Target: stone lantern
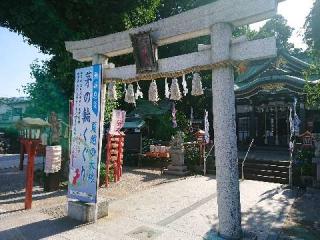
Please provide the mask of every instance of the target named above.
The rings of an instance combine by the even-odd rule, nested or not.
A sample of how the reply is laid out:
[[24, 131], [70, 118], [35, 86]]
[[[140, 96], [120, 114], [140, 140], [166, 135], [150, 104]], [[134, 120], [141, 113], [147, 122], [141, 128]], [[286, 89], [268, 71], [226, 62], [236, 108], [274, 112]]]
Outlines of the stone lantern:
[[184, 137], [182, 132], [177, 132], [177, 134], [176, 135], [172, 137], [170, 144], [170, 153], [171, 159], [172, 161], [167, 170], [164, 170], [165, 173], [171, 175], [185, 176], [185, 175], [189, 174], [189, 171], [187, 170], [187, 166], [184, 165], [184, 156], [185, 152], [184, 145], [184, 141], [183, 139]]

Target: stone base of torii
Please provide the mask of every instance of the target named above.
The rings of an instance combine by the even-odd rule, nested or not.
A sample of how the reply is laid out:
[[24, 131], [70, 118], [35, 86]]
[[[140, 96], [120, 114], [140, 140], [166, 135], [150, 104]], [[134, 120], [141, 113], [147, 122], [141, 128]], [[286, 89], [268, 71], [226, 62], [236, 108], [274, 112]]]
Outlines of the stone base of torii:
[[[232, 35], [233, 27], [238, 27], [267, 19], [275, 15], [277, 11], [278, 2], [283, 0], [221, 0], [166, 19], [134, 29], [93, 39], [73, 42], [66, 42], [66, 47], [68, 51], [72, 52], [74, 59], [81, 61], [93, 61], [93, 63], [103, 63], [95, 60], [127, 54], [132, 52], [132, 44], [130, 38], [130, 34], [151, 30], [157, 47], [206, 35], [211, 35], [211, 45], [202, 47], [198, 52], [165, 59], [158, 60], [158, 71], [144, 76], [139, 76], [134, 65], [119, 67], [112, 69], [105, 69], [104, 77], [106, 81], [117, 79], [122, 81], [135, 79], [140, 80], [151, 80], [158, 76], [169, 76], [173, 73], [183, 72], [187, 69], [204, 66], [212, 66], [212, 90], [213, 98], [214, 134], [215, 153], [217, 172], [216, 178], [217, 182], [217, 198], [219, 223], [218, 230], [220, 236], [226, 239], [239, 239], [243, 237], [241, 226], [241, 216], [238, 169], [236, 131], [235, 116], [234, 78], [232, 65], [225, 62], [240, 61], [247, 61], [275, 57], [277, 52], [275, 38], [252, 41], [248, 41], [243, 38], [233, 39]], [[105, 91], [100, 95], [104, 96]]]

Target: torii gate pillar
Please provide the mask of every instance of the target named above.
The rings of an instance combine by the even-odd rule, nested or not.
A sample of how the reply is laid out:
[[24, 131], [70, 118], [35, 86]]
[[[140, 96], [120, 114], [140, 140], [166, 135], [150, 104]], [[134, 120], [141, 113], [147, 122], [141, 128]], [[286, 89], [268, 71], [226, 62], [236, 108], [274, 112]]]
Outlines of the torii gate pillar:
[[[241, 227], [241, 217], [240, 198], [239, 185], [236, 131], [235, 112], [234, 78], [232, 66], [227, 67], [217, 68], [212, 71], [212, 81], [213, 109], [214, 137], [216, 164], [217, 196], [219, 225], [218, 230], [221, 237], [236, 239], [240, 239], [242, 234]], [[227, 23], [219, 23], [211, 26], [211, 43], [212, 59], [213, 63], [219, 62], [225, 60], [229, 60], [231, 56], [231, 50], [232, 26]]]

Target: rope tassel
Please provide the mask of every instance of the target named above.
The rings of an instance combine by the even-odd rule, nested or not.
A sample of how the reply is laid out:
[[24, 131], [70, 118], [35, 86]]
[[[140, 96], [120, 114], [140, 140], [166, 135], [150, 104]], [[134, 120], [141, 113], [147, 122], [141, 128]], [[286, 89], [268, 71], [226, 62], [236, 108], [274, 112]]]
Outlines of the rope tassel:
[[195, 96], [199, 96], [204, 94], [203, 88], [202, 87], [202, 83], [201, 81], [202, 79], [199, 73], [194, 73], [193, 75], [192, 84], [192, 88], [191, 95]]

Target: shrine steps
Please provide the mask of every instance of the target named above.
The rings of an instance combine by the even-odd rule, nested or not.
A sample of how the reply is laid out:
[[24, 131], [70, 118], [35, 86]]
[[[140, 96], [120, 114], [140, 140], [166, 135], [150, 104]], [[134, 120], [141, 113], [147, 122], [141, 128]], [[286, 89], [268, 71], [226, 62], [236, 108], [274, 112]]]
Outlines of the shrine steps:
[[[259, 181], [279, 183], [284, 184], [288, 184], [289, 182], [289, 168], [290, 162], [288, 161], [281, 161], [259, 160], [249, 159], [245, 162], [244, 167], [244, 179], [249, 180], [255, 180]], [[239, 161], [239, 174], [242, 179], [241, 173], [242, 175], [241, 165], [242, 167], [242, 161]]]
[[[276, 183], [287, 184], [289, 183], [289, 169], [290, 161], [275, 161], [263, 160], [247, 159], [244, 166], [244, 180], [251, 180]], [[207, 164], [207, 173], [215, 175], [216, 171], [214, 164]], [[242, 171], [241, 167], [242, 165], [242, 161], [240, 158], [239, 163], [239, 178], [242, 179]]]

